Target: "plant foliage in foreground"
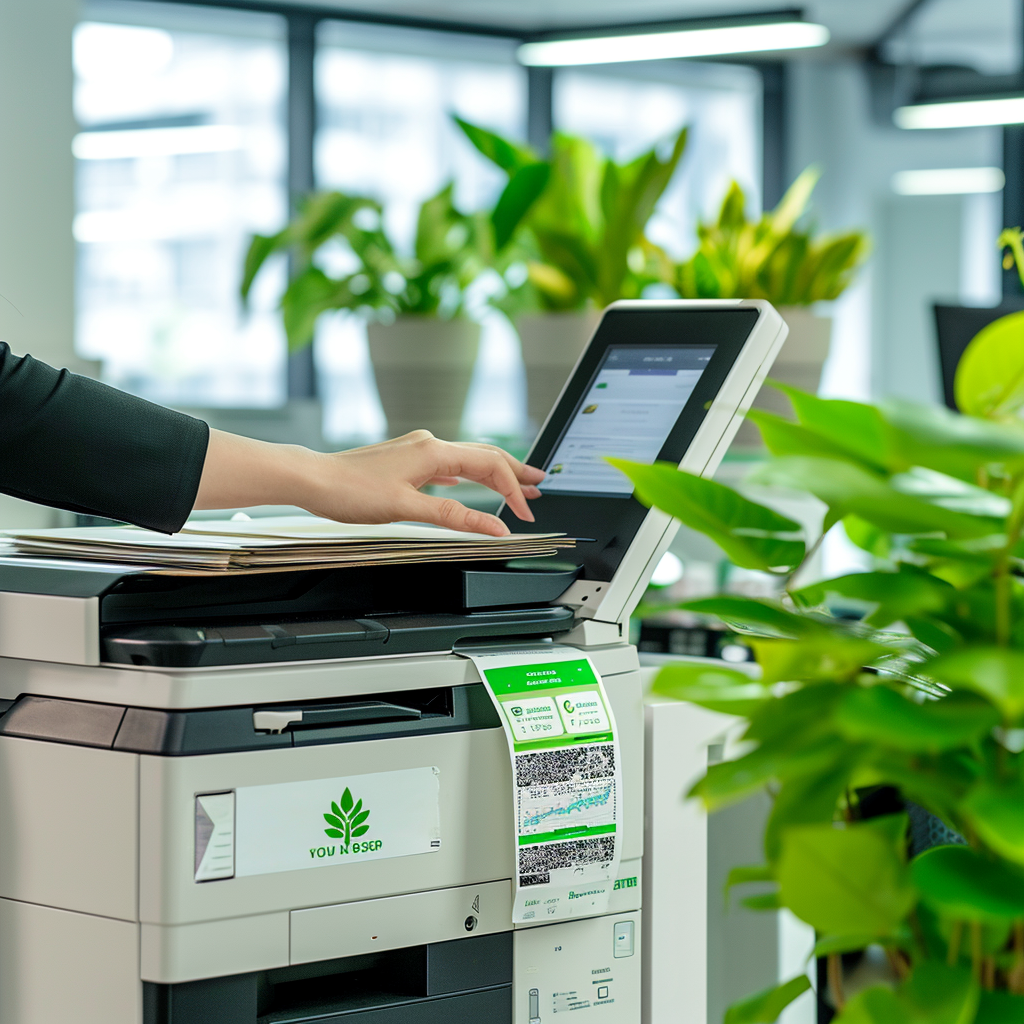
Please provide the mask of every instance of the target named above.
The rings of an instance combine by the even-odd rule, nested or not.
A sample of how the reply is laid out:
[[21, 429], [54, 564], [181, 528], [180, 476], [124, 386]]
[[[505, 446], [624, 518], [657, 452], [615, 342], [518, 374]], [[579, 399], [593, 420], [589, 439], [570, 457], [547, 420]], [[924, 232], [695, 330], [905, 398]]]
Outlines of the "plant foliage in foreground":
[[[842, 1024], [1007, 1024], [1024, 1021], [1024, 427], [1024, 330], [1015, 322], [980, 334], [966, 353], [957, 385], [960, 402], [972, 415], [896, 402], [876, 406], [824, 399], [789, 389], [796, 421], [752, 412], [773, 457], [755, 475], [760, 482], [814, 495], [828, 508], [823, 530], [841, 527], [876, 558], [876, 569], [797, 587], [794, 574], [821, 538], [801, 536], [799, 525], [719, 484], [661, 465], [616, 464], [633, 479], [639, 497], [716, 540], [737, 565], [778, 574], [786, 589], [779, 603], [725, 595], [684, 606], [720, 618], [747, 635], [762, 671], [760, 682], [732, 669], [680, 664], [663, 670], [656, 685], [659, 692], [745, 718], [746, 754], [712, 767], [692, 791], [712, 810], [767, 788], [775, 799], [764, 837], [765, 864], [735, 871], [730, 883], [771, 882], [772, 893], [751, 898], [752, 907], [786, 907], [816, 929]], [[865, 799], [879, 787], [893, 787], [904, 801], [925, 808], [966, 839], [910, 855], [906, 813], [866, 818]], [[840, 954], [874, 944], [884, 947], [898, 982], [843, 998]], [[807, 987], [796, 980], [732, 1008], [728, 1024], [772, 1020]], [[838, 619], [828, 609], [840, 605], [860, 615]]]

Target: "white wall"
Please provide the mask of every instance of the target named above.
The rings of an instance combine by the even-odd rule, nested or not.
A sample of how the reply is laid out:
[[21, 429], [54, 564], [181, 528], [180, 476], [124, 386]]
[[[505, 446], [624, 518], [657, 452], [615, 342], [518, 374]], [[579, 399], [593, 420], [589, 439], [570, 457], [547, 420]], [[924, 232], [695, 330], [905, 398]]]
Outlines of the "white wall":
[[[49, 362], [82, 371], [73, 351], [74, 313], [74, 250], [71, 231], [73, 211], [73, 166], [70, 141], [73, 135], [71, 39], [78, 12], [78, 0], [4, 0], [0, 5], [0, 296], [0, 337], [18, 353], [29, 352]], [[53, 512], [0, 495], [0, 526], [49, 524]]]
[[[935, 300], [986, 299], [998, 276], [997, 230], [990, 208], [999, 197], [895, 197], [890, 182], [897, 170], [1001, 165], [1001, 133], [997, 128], [947, 131], [905, 131], [872, 122], [868, 74], [863, 67], [853, 61], [836, 63], [796, 62], [792, 74], [790, 175], [811, 163], [821, 164], [825, 173], [815, 196], [815, 211], [822, 228], [867, 227], [875, 243], [874, 257], [856, 285], [837, 303], [833, 353], [823, 379], [824, 392], [860, 399], [896, 395], [920, 401], [937, 401], [940, 395], [930, 303]], [[967, 255], [975, 263], [965, 268]]]

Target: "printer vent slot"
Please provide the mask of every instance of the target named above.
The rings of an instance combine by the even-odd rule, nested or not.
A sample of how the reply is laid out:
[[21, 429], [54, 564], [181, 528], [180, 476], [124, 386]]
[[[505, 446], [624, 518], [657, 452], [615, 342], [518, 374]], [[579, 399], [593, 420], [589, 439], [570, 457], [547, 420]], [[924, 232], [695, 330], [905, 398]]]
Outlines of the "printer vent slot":
[[176, 984], [143, 983], [143, 1024], [325, 1024], [344, 1021], [348, 1024], [408, 1024], [412, 1021], [440, 1024], [512, 1024], [513, 941], [509, 931], [406, 948], [238, 975]]

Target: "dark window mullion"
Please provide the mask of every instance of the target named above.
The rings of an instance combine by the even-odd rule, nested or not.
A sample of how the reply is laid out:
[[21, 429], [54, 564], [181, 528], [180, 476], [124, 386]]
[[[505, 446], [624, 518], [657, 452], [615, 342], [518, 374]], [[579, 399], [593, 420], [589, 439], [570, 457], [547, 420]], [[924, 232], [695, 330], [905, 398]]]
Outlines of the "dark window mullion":
[[[287, 119], [288, 162], [287, 181], [290, 209], [294, 214], [298, 200], [315, 189], [314, 148], [316, 125], [316, 101], [314, 80], [317, 16], [305, 12], [287, 15], [288, 69]], [[287, 358], [287, 394], [289, 399], [316, 398], [317, 388], [313, 344]]]

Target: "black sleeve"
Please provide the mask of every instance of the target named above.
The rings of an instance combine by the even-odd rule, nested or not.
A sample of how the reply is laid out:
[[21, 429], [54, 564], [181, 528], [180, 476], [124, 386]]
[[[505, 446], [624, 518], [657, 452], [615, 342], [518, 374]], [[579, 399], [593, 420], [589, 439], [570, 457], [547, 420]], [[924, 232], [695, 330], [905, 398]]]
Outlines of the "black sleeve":
[[112, 518], [162, 532], [173, 533], [184, 523], [194, 504], [208, 444], [209, 428], [205, 422], [167, 409], [63, 369], [58, 370], [31, 357], [15, 357], [6, 344], [0, 342], [0, 491], [15, 497], [75, 512]]

